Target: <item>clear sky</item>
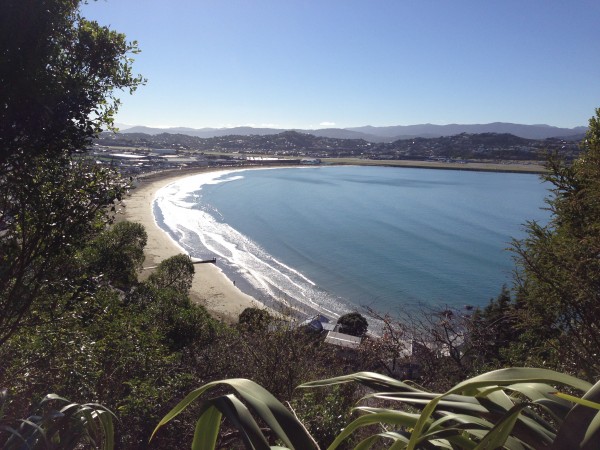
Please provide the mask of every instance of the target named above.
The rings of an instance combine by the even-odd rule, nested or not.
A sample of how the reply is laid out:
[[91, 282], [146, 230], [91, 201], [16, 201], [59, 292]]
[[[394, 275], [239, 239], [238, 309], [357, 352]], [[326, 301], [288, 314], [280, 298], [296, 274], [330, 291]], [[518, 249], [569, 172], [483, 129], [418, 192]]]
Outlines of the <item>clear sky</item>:
[[142, 53], [136, 56], [135, 69], [149, 80], [131, 97], [125, 96], [116, 122], [134, 125], [203, 127], [254, 126], [312, 128], [392, 125], [509, 122], [570, 127], [585, 125], [600, 103], [600, 0], [101, 0], [82, 6], [83, 15], [126, 34], [130, 40], [138, 40]]

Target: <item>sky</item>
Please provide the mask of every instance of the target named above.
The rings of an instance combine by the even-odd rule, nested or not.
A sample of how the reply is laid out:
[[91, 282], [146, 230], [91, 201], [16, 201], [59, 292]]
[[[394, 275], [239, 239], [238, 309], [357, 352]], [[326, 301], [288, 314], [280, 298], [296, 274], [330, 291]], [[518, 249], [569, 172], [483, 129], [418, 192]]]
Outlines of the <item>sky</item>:
[[137, 40], [142, 53], [135, 55], [134, 70], [149, 80], [131, 96], [124, 94], [116, 122], [157, 127], [223, 127], [244, 126], [305, 129], [395, 125], [508, 122], [566, 127], [585, 126], [600, 102], [600, 0], [122, 0], [100, 0], [81, 7], [84, 16], [125, 34], [129, 40]]

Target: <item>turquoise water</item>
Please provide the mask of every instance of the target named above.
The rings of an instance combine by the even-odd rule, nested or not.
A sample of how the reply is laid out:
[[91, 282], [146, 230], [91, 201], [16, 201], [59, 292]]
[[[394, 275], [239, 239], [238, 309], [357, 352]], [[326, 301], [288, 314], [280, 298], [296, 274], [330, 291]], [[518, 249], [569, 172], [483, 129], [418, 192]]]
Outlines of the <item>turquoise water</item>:
[[529, 220], [547, 221], [548, 213], [542, 209], [547, 190], [536, 175], [379, 167], [320, 167], [226, 172], [222, 174], [207, 174], [178, 183], [160, 192], [154, 205], [161, 223], [193, 257], [217, 255], [226, 273], [242, 287], [261, 299], [274, 298], [305, 306], [307, 313], [317, 310], [336, 314], [365, 304], [387, 313], [418, 304], [461, 306], [485, 304], [500, 291], [502, 284], [510, 284], [513, 262], [507, 249], [512, 237], [524, 237], [522, 224]]

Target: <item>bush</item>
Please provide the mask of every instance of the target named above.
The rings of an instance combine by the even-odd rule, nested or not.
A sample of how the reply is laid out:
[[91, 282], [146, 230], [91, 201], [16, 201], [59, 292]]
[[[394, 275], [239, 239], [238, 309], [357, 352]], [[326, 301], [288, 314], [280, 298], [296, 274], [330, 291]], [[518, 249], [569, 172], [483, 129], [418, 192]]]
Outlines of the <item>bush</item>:
[[339, 318], [337, 322], [339, 326], [339, 332], [355, 336], [361, 337], [365, 335], [367, 331], [368, 327], [368, 323], [365, 317], [357, 312], [353, 312], [344, 315]]
[[[334, 450], [360, 432], [362, 438], [356, 448], [365, 449], [391, 442], [394, 448], [477, 448], [536, 449], [544, 447], [557, 448], [596, 448], [600, 433], [600, 424], [596, 419], [600, 404], [600, 381], [595, 385], [568, 375], [544, 369], [522, 368], [511, 368], [491, 372], [463, 381], [444, 393], [432, 393], [416, 386], [374, 373], [365, 372], [303, 384], [300, 388], [316, 388], [356, 382], [375, 391], [362, 399], [369, 405], [355, 408], [361, 415], [337, 434], [327, 450]], [[194, 438], [194, 448], [214, 449], [223, 416], [231, 420], [244, 438], [246, 449], [268, 448], [268, 437], [273, 433], [290, 448], [317, 449], [316, 443], [299, 420], [263, 388], [249, 380], [236, 379], [210, 383], [192, 392], [169, 412], [160, 422], [153, 433], [176, 417], [201, 395], [218, 385], [225, 384], [234, 390], [235, 394], [222, 395], [206, 401], [200, 411], [200, 417]], [[556, 392], [555, 385], [561, 385], [566, 390], [583, 392], [583, 398]], [[252, 416], [251, 409], [270, 427], [270, 431], [261, 430]], [[366, 430], [372, 430], [365, 438], [362, 433]], [[247, 402], [249, 407], [239, 400]]]

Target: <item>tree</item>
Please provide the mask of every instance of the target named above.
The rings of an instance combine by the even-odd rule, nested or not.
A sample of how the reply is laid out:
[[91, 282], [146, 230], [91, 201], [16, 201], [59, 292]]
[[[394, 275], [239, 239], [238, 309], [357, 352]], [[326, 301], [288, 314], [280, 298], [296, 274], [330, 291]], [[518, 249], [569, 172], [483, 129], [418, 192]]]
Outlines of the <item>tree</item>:
[[79, 12], [80, 0], [5, 0], [0, 17], [0, 147], [0, 347], [28, 317], [33, 304], [39, 303], [51, 308], [59, 293], [71, 292], [75, 296], [80, 291], [79, 280], [69, 277], [65, 262], [111, 219], [104, 210], [122, 197], [127, 185], [110, 170], [99, 168], [87, 161], [70, 157], [75, 151], [82, 150], [103, 127], [110, 126], [119, 102], [114, 95], [116, 89], [134, 90], [143, 80], [132, 75], [130, 55], [138, 52], [136, 42], [128, 43], [123, 35], [84, 19]]
[[68, 260], [108, 223], [105, 208], [124, 193], [125, 184], [109, 170], [93, 167], [83, 161], [73, 162], [63, 155], [59, 158], [36, 157], [24, 163], [16, 170], [0, 178], [0, 346], [16, 331], [20, 323], [25, 320], [33, 304], [40, 299], [52, 309], [51, 300], [68, 292], [75, 293], [79, 290], [78, 279], [72, 276]]
[[470, 356], [472, 369], [479, 370], [483, 367], [490, 369], [504, 367], [508, 362], [508, 350], [512, 343], [519, 339], [520, 331], [516, 328], [515, 305], [511, 298], [510, 292], [507, 287], [503, 286], [500, 293], [495, 299], [491, 299], [488, 305], [484, 309], [477, 308], [471, 316], [467, 334], [468, 340], [468, 345], [471, 349]]
[[80, 0], [3, 0], [0, 18], [0, 126], [0, 163], [5, 171], [5, 163], [17, 164], [25, 154], [30, 158], [36, 155], [54, 156], [66, 151], [82, 150], [103, 127], [111, 124], [120, 102], [114, 95], [115, 90], [127, 89], [133, 91], [143, 80], [141, 76], [133, 76], [130, 55], [138, 52], [137, 42], [127, 42], [124, 35], [82, 17], [79, 11]]
[[521, 340], [513, 346], [513, 354], [518, 362], [543, 365], [576, 373], [588, 379], [597, 379], [600, 375], [600, 362], [597, 356], [597, 350], [600, 346], [600, 201], [600, 109], [596, 109], [596, 117], [591, 118], [580, 156], [572, 165], [566, 165], [553, 157], [549, 163], [550, 173], [544, 177], [552, 186], [552, 196], [547, 200], [548, 208], [552, 214], [550, 222], [546, 226], [533, 222], [527, 224], [527, 237], [513, 243], [517, 266], [517, 309], [518, 325], [523, 332]]
[[[28, 404], [51, 391], [79, 403], [93, 399], [118, 414], [119, 432], [117, 442], [120, 448], [139, 448], [141, 442], [145, 442], [169, 399], [199, 382], [205, 382], [221, 354], [215, 354], [213, 361], [200, 358], [201, 350], [213, 345], [215, 335], [221, 326], [210, 317], [203, 307], [192, 304], [185, 291], [177, 291], [173, 285], [162, 287], [146, 282], [116, 288], [122, 275], [116, 271], [92, 272], [88, 267], [89, 259], [76, 257], [68, 261], [72, 277], [78, 278], [82, 274], [89, 276], [90, 285], [77, 293], [77, 299], [61, 298], [56, 309], [36, 311], [40, 319], [31, 327], [23, 327], [0, 348], [0, 386], [9, 387], [13, 399], [6, 409], [12, 417], [22, 417], [28, 413]], [[98, 252], [98, 242], [112, 242], [115, 232], [109, 227], [80, 252], [83, 256]], [[139, 233], [119, 233], [119, 243], [127, 250], [139, 245]], [[171, 444], [160, 448], [176, 448], [171, 437], [162, 436]], [[130, 266], [123, 266], [126, 273]]]
[[382, 315], [369, 309], [369, 315], [382, 324], [383, 337], [371, 343], [371, 351], [378, 360], [379, 370], [386, 372], [391, 376], [415, 380], [421, 385], [434, 389], [444, 390], [463, 379], [473, 368], [472, 363], [475, 343], [472, 338], [472, 317], [468, 310], [451, 308], [447, 306], [443, 308], [434, 308], [423, 304], [420, 308], [401, 311], [399, 317], [395, 318], [388, 314]]
[[475, 375], [483, 371], [507, 366], [510, 361], [510, 348], [512, 343], [518, 340], [521, 333], [516, 327], [515, 304], [507, 287], [503, 286], [497, 297], [490, 299], [488, 306], [474, 309], [470, 307], [460, 308], [435, 308], [424, 305], [415, 309], [401, 311], [399, 317], [394, 317], [389, 314], [383, 315], [367, 307], [367, 313], [381, 325], [381, 338], [368, 341], [369, 351], [376, 360], [375, 366], [379, 372], [401, 379], [411, 379], [430, 389], [445, 390], [469, 376]]
[[355, 336], [361, 337], [365, 335], [367, 331], [368, 327], [368, 323], [366, 319], [360, 313], [356, 312], [352, 312], [341, 316], [336, 323], [340, 326], [339, 331], [343, 333]]
[[144, 258], [143, 251], [147, 241], [147, 236], [146, 232], [141, 224], [124, 221], [116, 224], [96, 237], [82, 253], [82, 257], [85, 262], [85, 270], [95, 274], [104, 274], [116, 288], [127, 289], [137, 282], [137, 271], [141, 269]]
[[240, 314], [238, 320], [239, 326], [248, 331], [257, 332], [266, 331], [269, 324], [273, 319], [270, 313], [265, 309], [250, 307], [244, 309]]
[[195, 270], [191, 259], [188, 255], [180, 254], [169, 258], [161, 262], [154, 272], [148, 277], [148, 282], [158, 288], [169, 288], [179, 292], [187, 293], [191, 286]]

